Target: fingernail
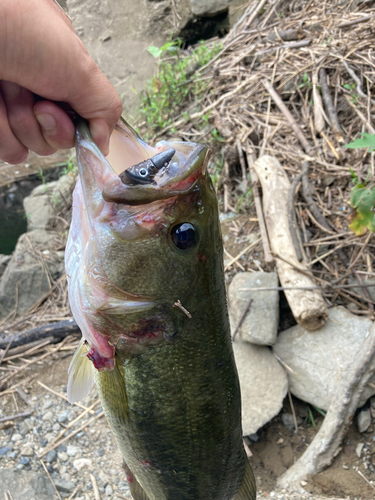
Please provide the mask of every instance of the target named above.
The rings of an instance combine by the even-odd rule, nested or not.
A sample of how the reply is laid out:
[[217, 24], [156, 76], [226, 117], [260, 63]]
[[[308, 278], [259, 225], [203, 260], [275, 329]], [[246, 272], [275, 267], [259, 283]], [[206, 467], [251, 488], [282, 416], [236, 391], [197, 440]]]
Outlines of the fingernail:
[[56, 129], [56, 121], [54, 117], [50, 114], [35, 114], [36, 118], [40, 125], [43, 131], [49, 133], [47, 134], [52, 134]]

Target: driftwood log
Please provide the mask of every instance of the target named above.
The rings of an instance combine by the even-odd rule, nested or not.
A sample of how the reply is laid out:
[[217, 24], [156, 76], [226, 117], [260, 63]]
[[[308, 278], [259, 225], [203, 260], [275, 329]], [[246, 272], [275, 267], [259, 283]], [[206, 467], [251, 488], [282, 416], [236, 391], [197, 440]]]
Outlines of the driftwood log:
[[363, 390], [375, 371], [375, 322], [370, 329], [369, 333], [356, 357], [351, 363], [348, 371], [348, 375], [343, 378], [337, 390], [318, 433], [303, 455], [279, 478], [278, 485], [282, 487], [299, 485], [301, 481], [306, 479], [308, 475], [315, 475], [331, 464], [335, 456], [339, 453], [342, 440], [346, 433], [358, 406]]
[[74, 319], [70, 319], [62, 321], [48, 324], [29, 330], [17, 333], [0, 332], [0, 349], [6, 349], [10, 343], [12, 348], [51, 337], [53, 337], [53, 342], [58, 342], [70, 334], [80, 333], [80, 329]]
[[[254, 168], [262, 185], [263, 197], [263, 207], [271, 249], [276, 259], [277, 270], [282, 287], [312, 287], [316, 285], [304, 261], [299, 262], [296, 253], [289, 228], [288, 213], [288, 195], [290, 188], [290, 183], [284, 170], [280, 164], [275, 158], [268, 156], [263, 156], [254, 163]], [[320, 290], [285, 290], [285, 294], [296, 321], [304, 328], [311, 331], [321, 328], [325, 323], [328, 317], [328, 311]]]

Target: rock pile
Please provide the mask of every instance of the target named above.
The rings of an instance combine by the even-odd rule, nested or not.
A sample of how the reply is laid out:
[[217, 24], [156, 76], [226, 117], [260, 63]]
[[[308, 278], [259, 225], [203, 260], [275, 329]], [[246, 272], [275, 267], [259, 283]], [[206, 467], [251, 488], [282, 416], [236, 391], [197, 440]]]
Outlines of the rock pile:
[[63, 176], [57, 181], [46, 183], [36, 187], [24, 201], [25, 212], [27, 217], [28, 231], [21, 235], [11, 258], [7, 256], [1, 256], [0, 263], [0, 321], [10, 316], [21, 316], [45, 298], [51, 288], [52, 284], [64, 271], [64, 251], [58, 249], [61, 244], [61, 232], [53, 229], [53, 221], [56, 217], [56, 212], [60, 211], [62, 206], [71, 206], [72, 193], [76, 180], [76, 175], [69, 174]]
[[[243, 272], [235, 275], [229, 287], [229, 307], [235, 357], [241, 385], [243, 430], [244, 435], [254, 434], [261, 427], [279, 413], [288, 390], [296, 397], [317, 408], [327, 411], [334, 395], [341, 383], [352, 376], [352, 362], [369, 333], [372, 322], [369, 318], [356, 316], [342, 306], [329, 308], [329, 318], [323, 327], [313, 332], [307, 330], [298, 324], [278, 334], [279, 316], [279, 307], [278, 278], [276, 273], [251, 272]], [[357, 417], [358, 430], [363, 433], [369, 428], [375, 415], [375, 403], [371, 403], [368, 408], [364, 407]], [[375, 393], [375, 381], [374, 376], [367, 385], [358, 403], [360, 409]], [[294, 429], [294, 422], [291, 414], [284, 413], [281, 420], [286, 427]]]

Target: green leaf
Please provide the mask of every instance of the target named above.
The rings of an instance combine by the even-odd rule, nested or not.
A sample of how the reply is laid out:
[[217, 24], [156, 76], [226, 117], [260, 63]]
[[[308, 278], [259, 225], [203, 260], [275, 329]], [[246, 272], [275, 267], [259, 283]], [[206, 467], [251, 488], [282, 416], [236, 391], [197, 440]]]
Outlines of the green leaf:
[[362, 133], [362, 138], [358, 139], [356, 139], [351, 143], [348, 144], [343, 147], [351, 149], [364, 148], [370, 148], [368, 152], [371, 152], [375, 150], [375, 135], [366, 133]]
[[356, 209], [356, 215], [349, 227], [355, 234], [359, 236], [365, 233], [368, 228], [371, 233], [375, 231], [375, 187], [365, 187], [358, 185], [352, 189], [351, 196], [351, 206]]
[[157, 58], [161, 55], [163, 51], [162, 49], [155, 46], [149, 46], [147, 50], [153, 57]]

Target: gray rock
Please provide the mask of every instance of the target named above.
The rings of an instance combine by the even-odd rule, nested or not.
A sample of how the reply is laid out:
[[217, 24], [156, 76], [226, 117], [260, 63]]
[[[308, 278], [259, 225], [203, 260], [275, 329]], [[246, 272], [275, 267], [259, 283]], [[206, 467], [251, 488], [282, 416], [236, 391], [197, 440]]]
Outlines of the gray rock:
[[190, 4], [193, 14], [200, 16], [212, 16], [224, 11], [228, 8], [230, 4], [235, 2], [232, 0], [190, 0]]
[[78, 448], [76, 446], [72, 445], [68, 445], [67, 450], [68, 457], [69, 456], [74, 457], [78, 452]]
[[240, 381], [242, 402], [242, 418], [243, 434], [248, 435], [256, 433], [258, 429], [278, 414], [282, 406], [283, 401], [288, 389], [288, 383], [286, 374], [284, 370], [272, 354], [268, 347], [253, 345], [247, 342], [236, 340], [233, 344], [234, 353]]
[[254, 291], [247, 291], [241, 290], [248, 288], [278, 287], [278, 278], [276, 273], [251, 272], [244, 272], [236, 274], [229, 287], [229, 312], [230, 316], [232, 333], [234, 332], [242, 315], [250, 300], [253, 299], [248, 312], [245, 317], [239, 330], [236, 335], [243, 340], [256, 344], [265, 345], [273, 345], [276, 341], [279, 316], [279, 311], [278, 302], [279, 298], [277, 290], [265, 291], [258, 292]]
[[60, 210], [63, 205], [69, 204], [76, 179], [75, 175], [64, 175], [59, 180], [40, 185], [33, 189], [30, 195], [24, 198], [23, 202], [28, 224], [28, 231], [36, 229], [47, 229], [50, 219], [53, 214], [55, 209]]
[[34, 455], [34, 451], [32, 446], [31, 445], [27, 445], [22, 448], [21, 453], [22, 456], [29, 457]]
[[71, 481], [68, 481], [63, 479], [57, 478], [55, 478], [54, 481], [56, 487], [59, 491], [68, 493], [74, 490], [76, 484]]
[[46, 463], [51, 463], [55, 462], [57, 458], [57, 454], [56, 450], [52, 450], [47, 454], [45, 459]]
[[371, 414], [369, 410], [364, 410], [359, 413], [357, 417], [357, 421], [358, 431], [361, 433], [365, 432], [370, 427], [371, 423]]
[[109, 484], [108, 484], [105, 489], [105, 494], [107, 497], [111, 497], [113, 493], [113, 489], [111, 485]]
[[53, 487], [47, 476], [31, 471], [8, 469], [0, 469], [0, 498], [5, 498], [5, 493], [9, 490], [15, 500], [29, 500], [32, 498], [36, 498], [39, 500], [50, 500], [55, 499], [56, 495]]
[[58, 456], [59, 460], [63, 461], [64, 462], [68, 460], [69, 458], [69, 457], [66, 452], [58, 452]]
[[9, 255], [0, 254], [0, 277], [2, 276], [8, 264], [11, 259], [11, 256]]
[[[295, 429], [295, 425], [293, 415], [289, 413], [285, 412], [286, 413], [282, 413], [281, 418], [283, 425], [289, 429], [294, 431]], [[296, 416], [297, 422], [297, 426], [301, 424], [302, 423], [302, 419], [300, 417]]]
[[52, 208], [48, 194], [48, 190], [47, 185], [41, 185], [34, 189], [29, 197], [23, 199], [24, 208], [27, 219], [28, 231], [36, 229], [46, 229], [50, 216], [52, 212]]
[[[16, 315], [18, 316], [23, 314], [45, 297], [51, 286], [50, 275], [63, 270], [63, 256], [59, 253], [55, 252], [55, 236], [43, 230], [37, 230], [22, 234], [17, 243], [16, 248], [0, 282], [0, 321], [16, 309]], [[44, 262], [41, 262], [41, 256], [40, 252], [42, 253]], [[49, 269], [51, 265], [51, 272]]]
[[57, 419], [59, 423], [64, 423], [67, 419], [68, 421], [69, 410], [66, 410], [58, 414]]
[[359, 459], [361, 456], [364, 445], [364, 443], [358, 443], [356, 447], [356, 453]]
[[43, 415], [42, 420], [45, 421], [49, 421], [53, 419], [54, 418], [54, 414], [50, 411], [48, 411]]
[[15, 434], [14, 433], [11, 439], [13, 442], [17, 442], [21, 440], [22, 440], [22, 435], [18, 433]]
[[[274, 347], [274, 351], [294, 372], [287, 372], [291, 391], [295, 396], [319, 408], [327, 410], [336, 391], [343, 378], [350, 378], [352, 374], [351, 369], [352, 361], [359, 350], [372, 324], [371, 320], [353, 315], [343, 307], [334, 307], [329, 310], [329, 319], [322, 328], [312, 333], [305, 330], [298, 324], [280, 334]], [[367, 385], [359, 403], [359, 407], [363, 405], [369, 397], [375, 393], [375, 389]]]

